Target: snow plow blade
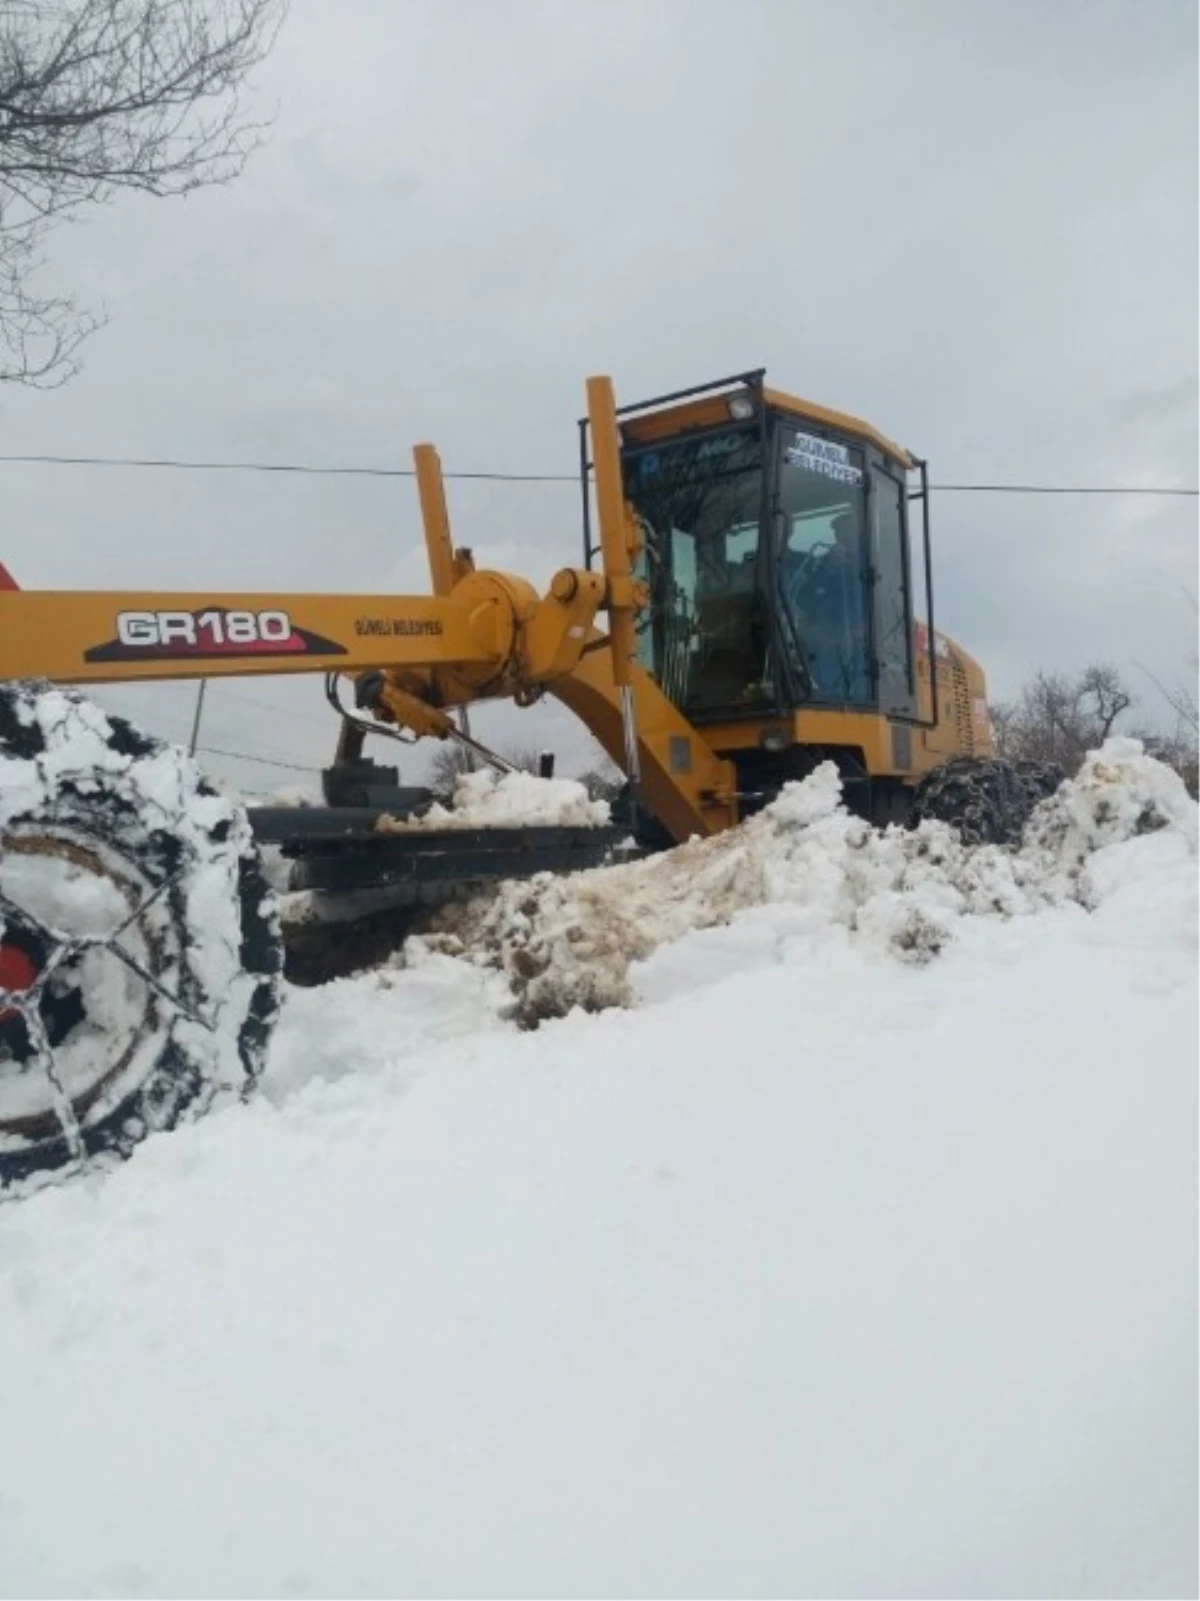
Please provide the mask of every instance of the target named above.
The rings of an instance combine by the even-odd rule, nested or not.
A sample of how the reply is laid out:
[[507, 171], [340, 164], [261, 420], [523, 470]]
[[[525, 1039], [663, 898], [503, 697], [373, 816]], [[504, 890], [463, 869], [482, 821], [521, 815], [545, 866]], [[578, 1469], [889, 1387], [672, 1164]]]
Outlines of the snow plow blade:
[[289, 891], [281, 900], [287, 975], [295, 983], [315, 985], [386, 958], [417, 926], [419, 918], [451, 902], [464, 900], [501, 881], [532, 877], [543, 872], [564, 873], [630, 860], [642, 853], [623, 828], [556, 825], [510, 827], [380, 830], [381, 810], [352, 807], [251, 808], [249, 818], [258, 843], [277, 847], [290, 862]]
[[382, 831], [378, 826], [385, 813], [369, 808], [251, 808], [249, 815], [255, 837], [262, 844], [276, 844], [294, 863], [291, 888], [324, 891], [360, 890], [469, 880], [526, 877], [544, 871], [561, 872], [602, 865], [619, 850], [623, 859], [636, 848], [620, 849], [628, 834], [619, 827], [560, 826], [415, 828]]

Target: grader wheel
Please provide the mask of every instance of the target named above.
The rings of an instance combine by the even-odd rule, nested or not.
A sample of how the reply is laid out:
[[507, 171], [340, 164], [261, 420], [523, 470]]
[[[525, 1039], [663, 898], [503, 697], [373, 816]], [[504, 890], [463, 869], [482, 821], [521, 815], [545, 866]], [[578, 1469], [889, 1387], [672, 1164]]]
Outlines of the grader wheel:
[[910, 818], [914, 825], [925, 819], [939, 820], [954, 828], [964, 844], [1019, 845], [1026, 825], [1038, 805], [1056, 791], [1066, 775], [1055, 763], [970, 757], [957, 757], [926, 775], [914, 788]]
[[187, 757], [69, 691], [25, 684], [0, 684], [0, 1189], [109, 1154], [124, 1156], [142, 1139], [206, 1108], [221, 1091], [245, 1093], [259, 1076], [278, 1005], [282, 954], [275, 908], [242, 810], [210, 788]]

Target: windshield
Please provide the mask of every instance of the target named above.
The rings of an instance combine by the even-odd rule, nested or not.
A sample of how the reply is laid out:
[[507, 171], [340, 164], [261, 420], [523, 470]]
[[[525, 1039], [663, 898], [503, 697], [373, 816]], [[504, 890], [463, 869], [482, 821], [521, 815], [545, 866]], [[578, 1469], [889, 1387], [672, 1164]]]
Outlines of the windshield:
[[862, 451], [788, 426], [782, 430], [783, 443], [778, 499], [783, 516], [783, 545], [779, 554], [782, 591], [800, 647], [804, 651], [812, 681], [813, 701], [862, 704], [872, 700], [871, 647], [865, 551], [864, 482]]
[[758, 577], [759, 534], [762, 503], [762, 455], [757, 427], [727, 430], [627, 452], [624, 459], [625, 493], [641, 523], [645, 545], [641, 571], [650, 588], [650, 606], [642, 616], [639, 657], [670, 699], [689, 713], [731, 708], [767, 700], [768, 636]]

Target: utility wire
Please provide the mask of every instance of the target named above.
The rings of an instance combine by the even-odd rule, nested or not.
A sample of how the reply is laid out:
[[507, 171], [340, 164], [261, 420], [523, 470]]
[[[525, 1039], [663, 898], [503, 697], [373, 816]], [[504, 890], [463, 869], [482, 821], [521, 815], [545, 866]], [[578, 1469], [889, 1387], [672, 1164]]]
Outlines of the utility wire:
[[[188, 735], [178, 718], [170, 714], [164, 715], [156, 710], [143, 710], [118, 710], [117, 714], [154, 731], [172, 743], [187, 745]], [[271, 767], [311, 773], [321, 772], [320, 768], [238, 750], [197, 744], [196, 750]], [[112, 698], [111, 686], [104, 684], [105, 700]], [[252, 704], [266, 707], [266, 702], [251, 700]], [[219, 681], [207, 680], [210, 690]], [[328, 721], [314, 716], [310, 720], [314, 722]], [[278, 707], [269, 707], [271, 711], [283, 710]], [[250, 700], [250, 697], [237, 696], [238, 699]]]
[[[416, 476], [414, 469], [338, 465], [322, 466], [292, 463], [232, 462], [155, 458], [129, 458], [32, 454], [0, 454], [0, 462], [11, 463], [164, 469], [202, 471], [239, 471], [269, 474], [294, 474], [314, 476], [354, 476], [395, 479], [410, 479]], [[578, 474], [509, 473], [460, 471], [443, 473], [447, 479], [521, 482], [578, 482]]]
[[220, 679], [208, 680], [210, 693], [215, 692], [222, 699], [235, 701], [286, 716], [327, 727], [329, 722], [328, 717], [277, 704], [251, 695], [228, 689]]
[[203, 744], [197, 744], [196, 751], [220, 755], [228, 758], [247, 761], [270, 767], [305, 773], [316, 773], [322, 770], [311, 766], [253, 755], [243, 752], [221, 748]]
[[[321, 476], [351, 476], [390, 479], [414, 479], [414, 469], [363, 466], [190, 460], [171, 458], [139, 458], [37, 454], [0, 454], [0, 463], [259, 473], [263, 474]], [[1120, 485], [1064, 485], [977, 483], [930, 484], [932, 491], [960, 493], [1009, 493], [1039, 495], [1141, 495], [1194, 498], [1200, 495], [1200, 489], [1187, 487]], [[578, 474], [448, 471], [443, 474], [447, 480], [578, 484]]]
[[1042, 495], [1138, 495], [1192, 497], [1200, 496], [1200, 489], [1194, 488], [1154, 486], [1088, 486], [948, 483], [930, 485], [931, 490], [944, 492], [1012, 493]]

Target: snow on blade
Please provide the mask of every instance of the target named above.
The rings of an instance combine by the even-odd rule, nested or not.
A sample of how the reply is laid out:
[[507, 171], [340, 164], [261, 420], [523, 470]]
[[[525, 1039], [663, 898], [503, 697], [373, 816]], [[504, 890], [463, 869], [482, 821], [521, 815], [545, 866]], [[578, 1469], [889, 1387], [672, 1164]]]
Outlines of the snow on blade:
[[1143, 754], [1137, 741], [1115, 739], [1090, 757], [1079, 775], [1038, 810], [1020, 851], [962, 845], [947, 826], [927, 821], [916, 830], [876, 831], [841, 808], [837, 769], [829, 762], [728, 835], [693, 841], [665, 855], [563, 877], [544, 875], [439, 913], [434, 934], [409, 943], [494, 966], [508, 974], [522, 1022], [633, 1002], [638, 991], [638, 966], [661, 947], [770, 906], [758, 925], [777, 960], [832, 933], [847, 935], [898, 959], [919, 965], [939, 954], [965, 915], [1015, 916], [1070, 899], [1089, 905], [1093, 890], [1086, 864], [1101, 847], [1161, 828], [1169, 830], [1185, 854], [1196, 850], [1196, 807], [1176, 775]]
[[607, 802], [590, 798], [584, 785], [574, 780], [540, 778], [531, 774], [516, 771], [498, 775], [489, 769], [462, 775], [457, 779], [449, 809], [436, 801], [421, 817], [383, 816], [376, 825], [380, 831], [395, 832], [492, 827], [553, 826], [596, 827], [609, 823], [610, 811]]

